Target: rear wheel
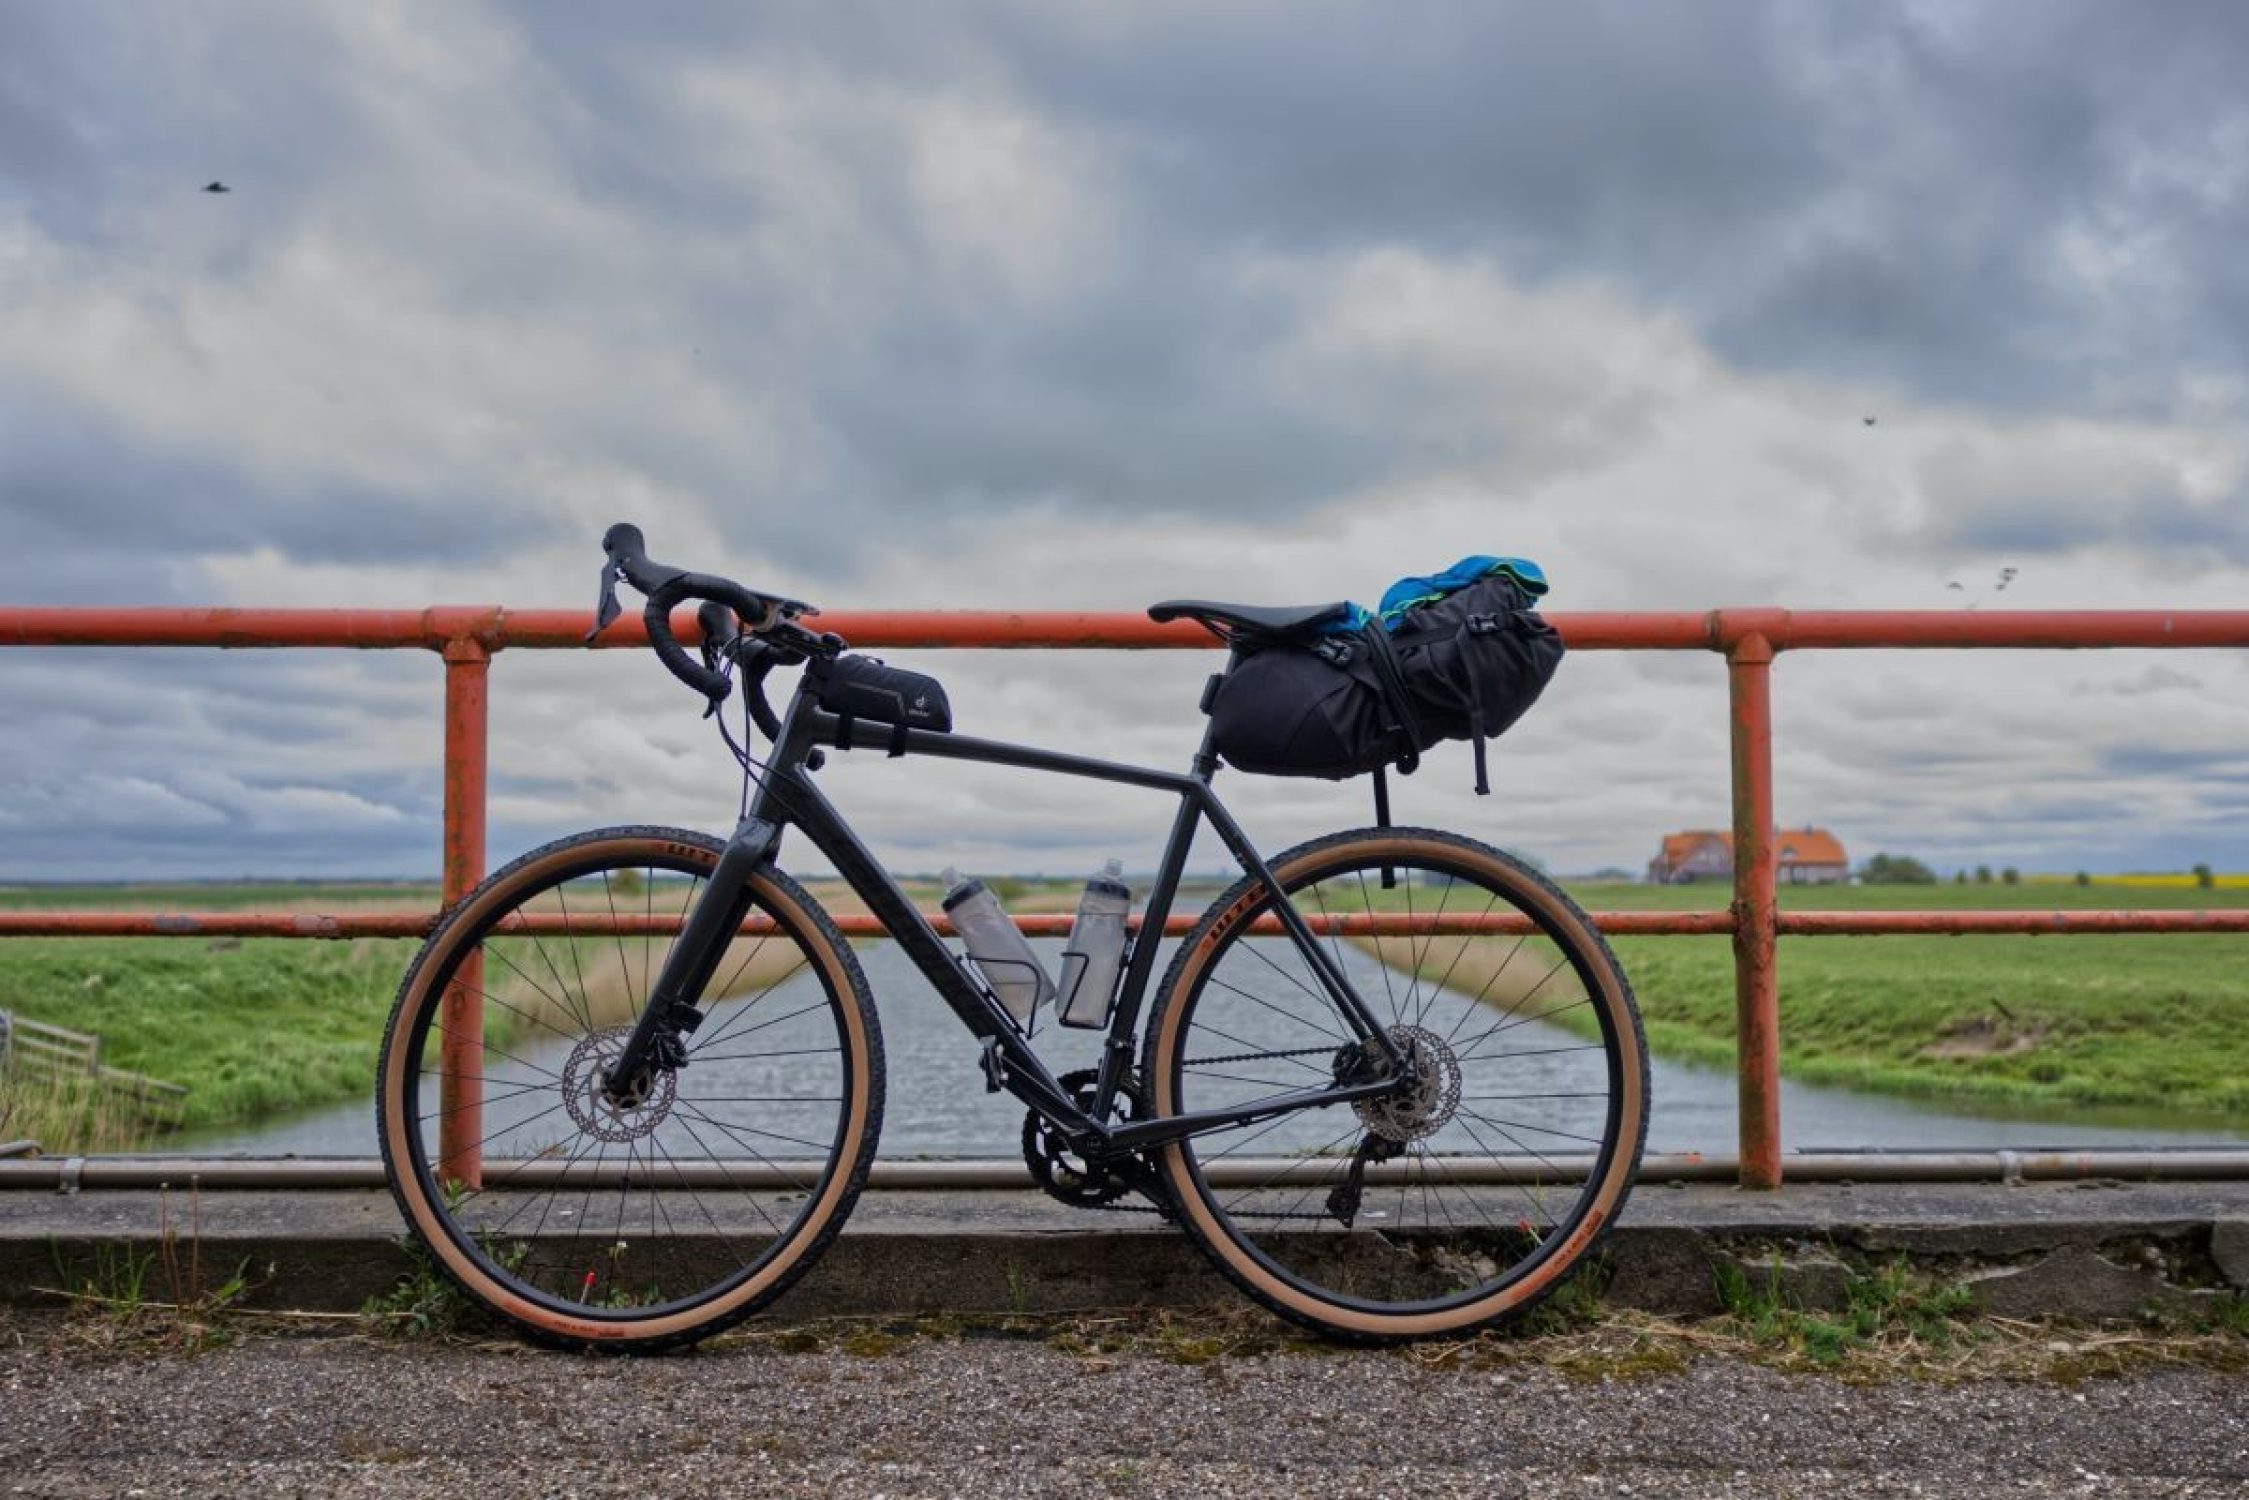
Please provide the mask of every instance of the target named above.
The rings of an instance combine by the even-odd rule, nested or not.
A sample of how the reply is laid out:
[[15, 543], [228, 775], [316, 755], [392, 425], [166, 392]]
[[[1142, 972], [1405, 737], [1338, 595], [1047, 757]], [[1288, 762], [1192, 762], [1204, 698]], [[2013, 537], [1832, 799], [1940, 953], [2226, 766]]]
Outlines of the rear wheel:
[[866, 983], [848, 944], [801, 886], [771, 868], [751, 878], [752, 911], [699, 1002], [706, 1018], [686, 1040], [685, 1066], [652, 1070], [622, 1098], [603, 1088], [605, 1069], [638, 1017], [684, 917], [705, 890], [722, 846], [700, 833], [647, 827], [595, 831], [545, 846], [491, 877], [445, 918], [407, 974], [387, 1032], [378, 1091], [379, 1134], [390, 1184], [409, 1226], [441, 1270], [484, 1306], [545, 1342], [647, 1350], [694, 1341], [756, 1311], [800, 1276], [848, 1216], [875, 1152], [882, 1106], [883, 1048]]
[[[1334, 835], [1289, 850], [1270, 864], [1291, 902], [1415, 1071], [1413, 1086], [1394, 1095], [1308, 1109], [1209, 1133], [1162, 1149], [1157, 1162], [1184, 1220], [1225, 1274], [1274, 1311], [1339, 1337], [1374, 1341], [1455, 1333], [1526, 1311], [1580, 1266], [1622, 1206], [1636, 1170], [1646, 1125], [1647, 1067], [1639, 1020], [1624, 974], [1583, 912], [1544, 878], [1489, 845], [1435, 830], [1372, 829]], [[1303, 953], [1278, 927], [1271, 895], [1247, 878], [1223, 895], [1179, 947], [1150, 1022], [1144, 1065], [1157, 1117], [1246, 1106], [1291, 1092], [1392, 1076], [1386, 1053], [1349, 1022]], [[1375, 917], [1404, 919], [1406, 934], [1376, 935]]]

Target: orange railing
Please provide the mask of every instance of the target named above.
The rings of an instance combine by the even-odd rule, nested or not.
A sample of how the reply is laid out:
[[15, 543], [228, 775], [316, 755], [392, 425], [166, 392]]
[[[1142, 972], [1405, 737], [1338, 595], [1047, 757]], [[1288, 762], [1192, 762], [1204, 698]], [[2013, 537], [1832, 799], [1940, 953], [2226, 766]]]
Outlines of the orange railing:
[[[1771, 665], [1781, 651], [1880, 648], [2237, 648], [2249, 646], [2249, 611], [1899, 612], [1730, 609], [1697, 614], [1585, 613], [1550, 616], [1572, 650], [1701, 650], [1728, 660], [1735, 871], [1732, 904], [1723, 912], [1596, 912], [1601, 927], [1616, 934], [1732, 934], [1736, 966], [1741, 1181], [1749, 1187], [1774, 1187], [1782, 1179], [1776, 945], [1781, 935], [2249, 932], [2249, 910], [1781, 912], [1777, 905], [1772, 772]], [[497, 650], [581, 648], [587, 617], [576, 612], [437, 607], [426, 611], [0, 609], [0, 645], [150, 647], [428, 649], [445, 662], [443, 896], [450, 903], [475, 885], [484, 870], [488, 665]], [[1191, 622], [1158, 625], [1138, 615], [1050, 612], [837, 612], [819, 620], [861, 647], [1112, 649], [1208, 648], [1212, 639]], [[432, 912], [357, 914], [0, 912], [0, 935], [227, 935], [343, 938], [420, 935], [436, 920]], [[640, 622], [627, 617], [602, 636], [603, 648], [646, 645]], [[679, 633], [693, 640], [693, 625], [683, 614]], [[872, 922], [862, 917], [843, 924], [852, 933]]]

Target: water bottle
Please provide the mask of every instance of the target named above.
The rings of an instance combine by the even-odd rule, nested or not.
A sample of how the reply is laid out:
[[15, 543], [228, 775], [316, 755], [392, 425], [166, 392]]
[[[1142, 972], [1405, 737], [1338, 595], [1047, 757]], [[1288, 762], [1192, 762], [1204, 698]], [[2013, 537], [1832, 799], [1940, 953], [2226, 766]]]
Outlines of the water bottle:
[[1132, 905], [1132, 890], [1123, 882], [1121, 862], [1113, 859], [1087, 883], [1063, 954], [1060, 1019], [1067, 1026], [1096, 1029], [1108, 1023], [1116, 993], [1126, 935], [1126, 920]]
[[978, 880], [964, 877], [950, 866], [942, 874], [948, 888], [941, 905], [966, 946], [967, 953], [1012, 1019], [1028, 1034], [1032, 1028], [1037, 1007], [1054, 996], [1054, 985], [1023, 935], [1008, 918], [996, 897]]

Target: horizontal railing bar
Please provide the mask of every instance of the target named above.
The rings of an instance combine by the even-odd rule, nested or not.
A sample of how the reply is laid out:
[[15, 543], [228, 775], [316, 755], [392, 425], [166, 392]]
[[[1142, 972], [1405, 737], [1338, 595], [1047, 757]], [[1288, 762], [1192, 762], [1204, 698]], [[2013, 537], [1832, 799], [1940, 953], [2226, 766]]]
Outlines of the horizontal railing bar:
[[1789, 936], [1861, 936], [1918, 934], [1965, 935], [2029, 935], [2233, 933], [2249, 932], [2249, 909], [2172, 910], [1936, 911], [1784, 911], [1778, 917], [1779, 932]]
[[[1802, 611], [1731, 607], [1707, 612], [1556, 612], [1546, 616], [1575, 650], [1724, 650], [1753, 633], [1775, 650], [1963, 648], [2071, 649], [2249, 647], [2249, 611]], [[439, 649], [469, 639], [489, 650], [582, 648], [590, 613], [571, 610], [510, 610], [492, 605], [409, 610], [0, 608], [0, 645], [138, 647]], [[1174, 649], [1215, 646], [1214, 637], [1190, 621], [1159, 624], [1138, 613], [1051, 611], [840, 611], [811, 618], [820, 626], [866, 647]], [[645, 630], [630, 614], [605, 631], [596, 644], [607, 649], [646, 646]], [[682, 612], [674, 623], [683, 640], [697, 638], [691, 613]]]
[[[2189, 611], [1779, 611], [1779, 626], [1762, 631], [1776, 650], [1968, 648], [2057, 649], [2116, 648], [2220, 648], [2249, 646], [2249, 610]], [[1720, 611], [1731, 619], [1757, 611]]]
[[423, 937], [434, 927], [438, 914], [427, 912], [354, 913], [349, 915], [242, 912], [169, 913], [73, 911], [67, 913], [0, 911], [0, 937], [248, 937], [333, 939]]
[[[2249, 909], [1894, 911], [1783, 911], [1778, 918], [1781, 933], [1800, 936], [2160, 934], [2249, 933]], [[192, 913], [0, 911], [0, 937], [244, 937], [358, 939], [426, 936], [439, 918], [428, 912], [326, 914], [223, 911]], [[1387, 914], [1306, 917], [1313, 931], [1344, 936], [1523, 935], [1533, 930], [1528, 918], [1506, 914]], [[1628, 911], [1589, 913], [1602, 933], [1613, 936], [1721, 936], [1734, 931], [1734, 917], [1727, 911]], [[680, 930], [678, 914], [600, 916], [556, 912], [512, 920], [506, 930], [537, 935], [666, 935]], [[1017, 928], [1033, 937], [1065, 937], [1075, 917], [1067, 913], [1016, 915]], [[888, 935], [878, 919], [865, 914], [837, 914], [834, 922], [847, 937], [880, 938]], [[1185, 935], [1198, 918], [1176, 914], [1166, 921], [1166, 936]], [[772, 931], [770, 919], [753, 916], [741, 930], [754, 936]], [[953, 931], [942, 911], [923, 914], [941, 934]], [[1279, 933], [1278, 922], [1267, 916], [1253, 925], [1254, 932]]]
[[[49, 912], [0, 912], [0, 937], [261, 937], [343, 939], [425, 936], [434, 925], [438, 914], [419, 912], [332, 914], [225, 912], [183, 913]], [[1344, 936], [1521, 935], [1534, 930], [1526, 917], [1502, 914], [1394, 914], [1307, 916], [1313, 931]], [[503, 931], [536, 935], [669, 935], [681, 929], [680, 913], [597, 915], [557, 911], [512, 918]], [[1624, 934], [1722, 934], [1732, 931], [1731, 914], [1721, 912], [1621, 912], [1594, 915], [1605, 932]], [[1012, 919], [1028, 936], [1066, 937], [1075, 918], [1069, 913], [1019, 914]], [[882, 938], [888, 931], [872, 915], [844, 913], [833, 917], [840, 932], [854, 938]], [[1193, 915], [1172, 915], [1165, 924], [1166, 936], [1185, 935], [1199, 918]], [[769, 918], [754, 915], [743, 924], [743, 933], [761, 936], [774, 930]], [[940, 933], [952, 935], [951, 923], [940, 910], [922, 914]], [[1253, 923], [1252, 932], [1279, 934], [1278, 920], [1267, 916]]]
[[[2080, 1150], [1839, 1151], [1795, 1153], [1784, 1157], [1790, 1182], [1910, 1182], [2042, 1180], [2213, 1180], [2249, 1178], [2249, 1146]], [[380, 1189], [386, 1181], [377, 1158], [197, 1158], [186, 1156], [24, 1156], [29, 1142], [14, 1142], [15, 1155], [0, 1161], [0, 1188], [53, 1191], [62, 1186], [117, 1190], [200, 1187], [207, 1190]], [[1021, 1161], [995, 1159], [877, 1160], [867, 1185], [877, 1190], [1028, 1190], [1033, 1182]], [[1446, 1160], [1448, 1180], [1474, 1183], [1553, 1182], [1583, 1170], [1586, 1159], [1462, 1158]], [[1648, 1154], [1641, 1163], [1640, 1181], [1734, 1181], [1740, 1166], [1733, 1156], [1691, 1152]], [[709, 1184], [716, 1187], [793, 1186], [804, 1180], [804, 1165], [742, 1162], [708, 1167]], [[1250, 1186], [1266, 1180], [1290, 1158], [1211, 1162], [1202, 1169], [1214, 1186]], [[550, 1185], [563, 1163], [515, 1163], [525, 1188]], [[511, 1164], [491, 1162], [487, 1181], [498, 1180]], [[1369, 1166], [1369, 1181], [1396, 1167], [1394, 1163]]]

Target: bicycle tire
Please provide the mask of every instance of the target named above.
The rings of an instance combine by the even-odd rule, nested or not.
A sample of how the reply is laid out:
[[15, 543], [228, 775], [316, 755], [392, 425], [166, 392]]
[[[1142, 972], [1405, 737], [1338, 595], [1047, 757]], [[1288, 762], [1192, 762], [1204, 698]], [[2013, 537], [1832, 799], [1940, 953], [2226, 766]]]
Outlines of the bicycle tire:
[[[1524, 1314], [1584, 1266], [1626, 1202], [1645, 1138], [1648, 1091], [1646, 1048], [1628, 980], [1591, 920], [1551, 882], [1500, 850], [1448, 832], [1395, 827], [1346, 831], [1295, 846], [1269, 865], [1306, 917], [1350, 920], [1329, 894], [1358, 892], [1368, 913], [1402, 908], [1428, 925], [1425, 937], [1320, 937], [1386, 1027], [1425, 1064], [1415, 1100], [1321, 1107], [1164, 1146], [1155, 1160], [1183, 1224], [1224, 1276], [1273, 1312], [1343, 1341], [1380, 1343], [1463, 1333]], [[1293, 942], [1252, 931], [1273, 903], [1259, 883], [1246, 877], [1219, 897], [1178, 947], [1144, 1035], [1144, 1074], [1157, 1117], [1246, 1102], [1240, 1097], [1322, 1086], [1363, 1067], [1347, 1026]], [[1523, 931], [1508, 949], [1445, 914], [1461, 889], [1484, 892], [1481, 917], [1507, 906]], [[1579, 1090], [1483, 1093], [1494, 1082], [1533, 1069], [1599, 1085]], [[1536, 1023], [1555, 1029], [1551, 1044], [1483, 1053], [1488, 1038]], [[1473, 1000], [1450, 987], [1464, 962], [1491, 975]], [[1581, 1168], [1556, 1160], [1555, 1136], [1593, 1144]], [[1583, 993], [1574, 1001], [1532, 997], [1566, 971]], [[1485, 1004], [1493, 987], [1518, 992], [1543, 969], [1545, 973], [1503, 1013]], [[1579, 1182], [1565, 1212], [1533, 1217], [1575, 1177]], [[1507, 1119], [1472, 1108], [1471, 1103], [1515, 1099]], [[1273, 979], [1292, 952], [1303, 976]], [[1235, 1153], [1261, 1140], [1267, 1157], [1248, 1161]], [[1465, 1149], [1435, 1149], [1453, 1131]], [[1274, 1158], [1273, 1137], [1296, 1143]], [[1336, 1154], [1357, 1137], [1351, 1160]]]
[[[883, 1113], [884, 1054], [868, 985], [848, 942], [802, 886], [770, 866], [749, 879], [755, 935], [738, 938], [702, 1002], [707, 1018], [687, 1040], [688, 1065], [653, 1077], [646, 1097], [627, 1107], [599, 1091], [599, 1061], [629, 1030], [676, 927], [715, 866], [723, 845], [702, 833], [633, 825], [575, 834], [530, 852], [487, 879], [445, 914], [407, 972], [386, 1030], [378, 1083], [378, 1131], [389, 1184], [410, 1231], [438, 1270], [475, 1302], [539, 1343], [639, 1353], [686, 1345], [740, 1321], [777, 1298], [814, 1262], [848, 1218], [874, 1158]], [[470, 1178], [464, 1157], [444, 1157], [442, 1074], [462, 1067], [462, 1051], [476, 1056], [477, 1135], [498, 1116], [509, 1121], [478, 1142], [483, 1166]], [[446, 1003], [474, 991], [492, 1026], [447, 1057]], [[604, 896], [608, 926], [587, 905]], [[815, 1155], [787, 1156], [790, 1140]]]

